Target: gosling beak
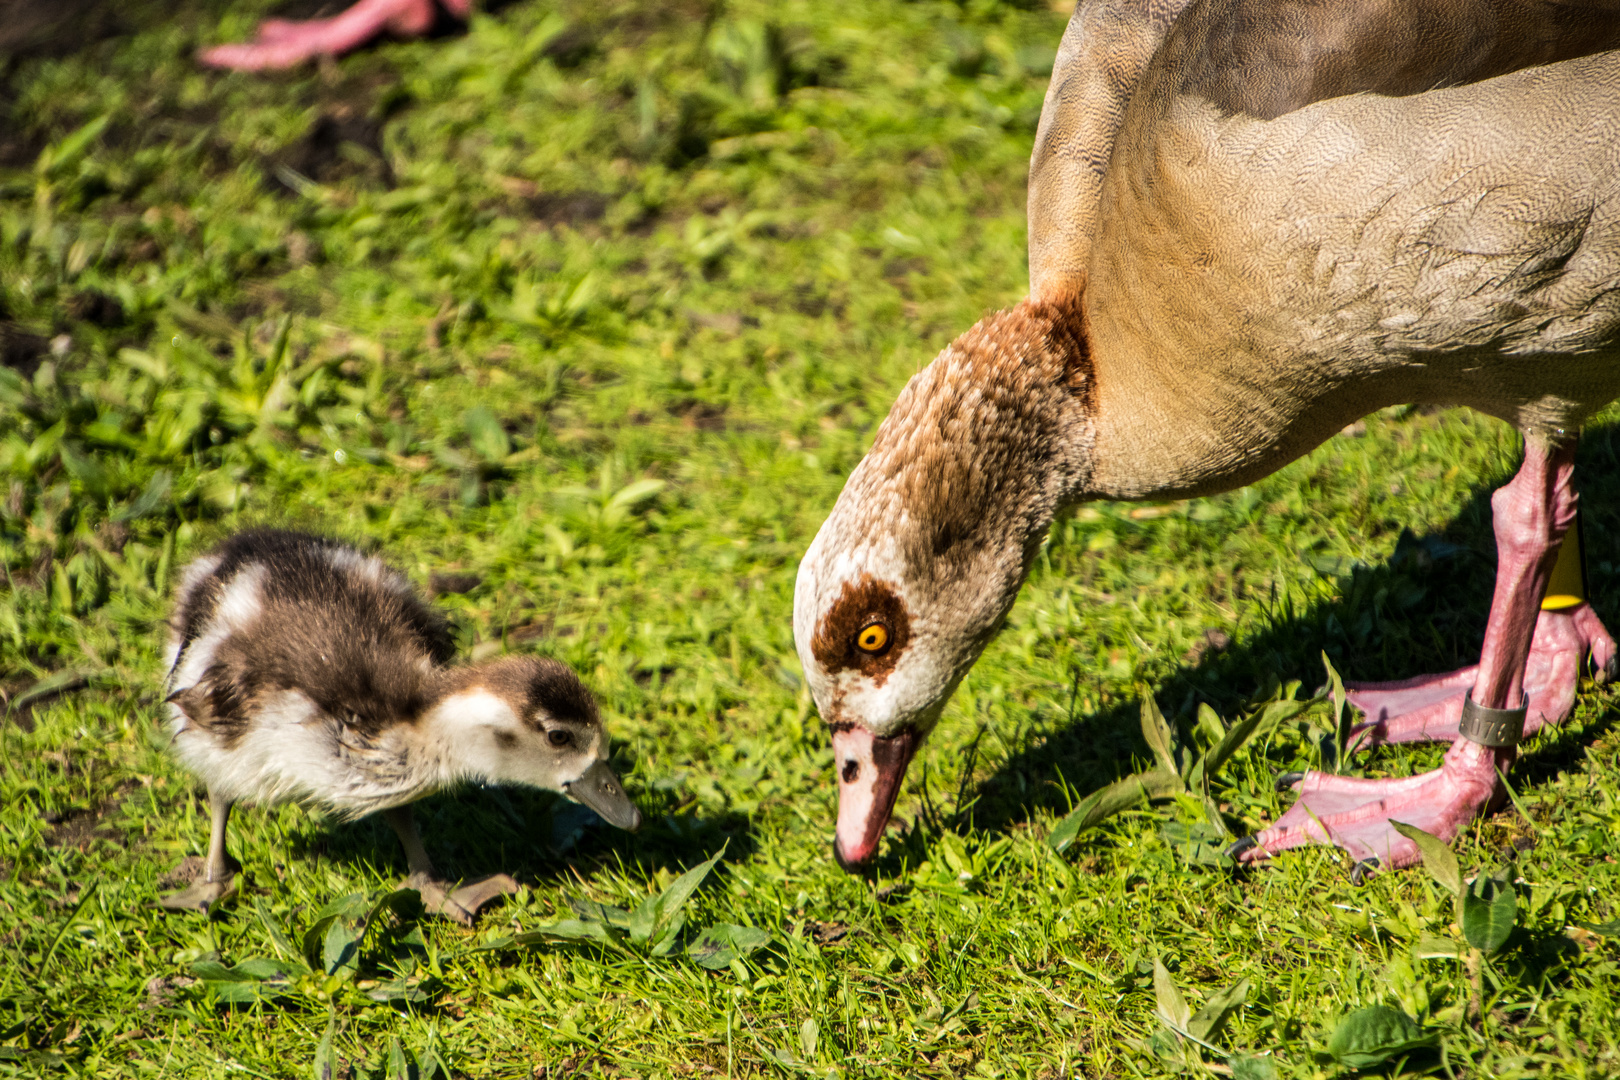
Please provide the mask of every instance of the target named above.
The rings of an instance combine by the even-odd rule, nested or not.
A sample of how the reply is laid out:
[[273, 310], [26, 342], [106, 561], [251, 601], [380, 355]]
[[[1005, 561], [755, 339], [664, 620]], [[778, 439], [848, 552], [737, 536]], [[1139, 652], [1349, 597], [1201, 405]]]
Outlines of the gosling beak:
[[908, 729], [891, 736], [879, 737], [862, 728], [851, 727], [833, 731], [832, 741], [839, 780], [839, 808], [834, 846], [835, 859], [844, 870], [853, 872], [875, 855], [908, 766], [922, 740], [920, 732]]
[[636, 830], [641, 822], [640, 812], [633, 802], [629, 799], [617, 777], [604, 761], [596, 760], [580, 778], [563, 786], [564, 792], [576, 801], [594, 811], [609, 824], [630, 831]]

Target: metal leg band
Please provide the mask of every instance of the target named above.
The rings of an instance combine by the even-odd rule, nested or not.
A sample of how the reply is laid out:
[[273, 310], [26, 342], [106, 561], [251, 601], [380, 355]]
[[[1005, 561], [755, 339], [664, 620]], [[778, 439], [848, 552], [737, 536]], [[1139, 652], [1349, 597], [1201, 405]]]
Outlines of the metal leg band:
[[1473, 701], [1471, 688], [1466, 694], [1459, 727], [1461, 736], [1481, 745], [1494, 748], [1513, 748], [1521, 741], [1529, 702], [1527, 693], [1517, 709], [1495, 709], [1481, 706]]

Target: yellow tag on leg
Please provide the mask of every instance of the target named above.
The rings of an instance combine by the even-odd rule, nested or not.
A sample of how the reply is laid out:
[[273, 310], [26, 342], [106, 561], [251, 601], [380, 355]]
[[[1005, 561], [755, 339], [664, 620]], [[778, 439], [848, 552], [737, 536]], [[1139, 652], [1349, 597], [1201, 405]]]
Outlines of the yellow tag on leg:
[[1560, 610], [1573, 607], [1586, 601], [1584, 554], [1581, 541], [1580, 518], [1577, 511], [1577, 520], [1564, 537], [1541, 607], [1542, 610]]

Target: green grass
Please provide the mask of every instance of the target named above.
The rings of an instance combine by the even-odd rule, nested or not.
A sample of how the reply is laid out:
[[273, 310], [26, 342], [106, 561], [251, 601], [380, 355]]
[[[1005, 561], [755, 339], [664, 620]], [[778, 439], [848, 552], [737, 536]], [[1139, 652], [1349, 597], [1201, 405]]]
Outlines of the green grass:
[[[1056, 856], [1044, 839], [1073, 801], [1150, 760], [1136, 717], [1144, 688], [1183, 731], [1205, 701], [1226, 719], [1322, 681], [1321, 651], [1348, 677], [1393, 677], [1468, 663], [1478, 650], [1492, 570], [1487, 496], [1516, 462], [1513, 432], [1471, 414], [1389, 411], [1251, 489], [1182, 505], [1088, 507], [1059, 523], [1016, 609], [913, 766], [894, 834], [872, 880], [845, 876], [831, 862], [832, 758], [793, 654], [789, 614], [797, 560], [904, 380], [979, 315], [1023, 295], [1025, 166], [1062, 15], [1003, 3], [542, 2], [507, 4], [460, 35], [384, 47], [291, 76], [216, 76], [192, 65], [195, 47], [248, 33], [256, 5], [130, 6], [121, 38], [66, 40], [0, 68], [0, 348], [16, 367], [0, 369], [0, 689], [14, 705], [0, 748], [0, 1075], [305, 1077], [327, 1054], [351, 1075], [575, 1076], [1158, 1076], [1221, 1058], [1178, 1048], [1154, 1016], [1157, 957], [1193, 1007], [1244, 977], [1251, 989], [1217, 1045], [1270, 1059], [1279, 1077], [1340, 1075], [1325, 1048], [1341, 1017], [1364, 1005], [1396, 1005], [1442, 1039], [1389, 1074], [1615, 1076], [1620, 1070], [1620, 941], [1576, 926], [1620, 917], [1620, 751], [1609, 690], [1587, 685], [1571, 723], [1536, 740], [1512, 779], [1533, 826], [1510, 810], [1481, 823], [1456, 844], [1465, 875], [1518, 853], [1520, 926], [1484, 971], [1484, 1014], [1473, 1018], [1460, 964], [1412, 957], [1419, 938], [1449, 932], [1451, 897], [1420, 871], [1351, 886], [1336, 852], [1306, 852], [1242, 877], [1181, 858], [1164, 828], [1202, 820], [1192, 800], [1127, 811]], [[161, 626], [177, 567], [234, 528], [268, 521], [318, 528], [382, 552], [426, 587], [432, 574], [472, 574], [470, 591], [442, 596], [466, 656], [537, 650], [573, 664], [603, 701], [620, 768], [649, 823], [634, 837], [591, 826], [569, 803], [538, 792], [467, 790], [420, 806], [428, 848], [451, 874], [515, 873], [528, 888], [469, 932], [442, 920], [382, 920], [339, 976], [296, 974], [256, 1002], [223, 1003], [192, 965], [287, 957], [269, 927], [297, 933], [334, 899], [383, 896], [405, 873], [396, 842], [378, 823], [338, 824], [297, 807], [241, 810], [231, 832], [250, 887], [212, 919], [155, 911], [165, 875], [207, 843], [201, 792], [166, 756], [161, 731]], [[478, 948], [571, 916], [581, 898], [630, 908], [729, 844], [666, 956], [631, 941]], [[1214, 783], [1229, 828], [1248, 831], [1281, 812], [1274, 773], [1315, 763], [1328, 712], [1319, 706], [1237, 754]], [[1620, 618], [1620, 429], [1598, 424], [1581, 451], [1592, 581], [1600, 611]], [[768, 930], [774, 942], [716, 972], [693, 963], [684, 944], [718, 922]], [[1432, 768], [1439, 751], [1420, 747], [1354, 763], [1380, 775]]]

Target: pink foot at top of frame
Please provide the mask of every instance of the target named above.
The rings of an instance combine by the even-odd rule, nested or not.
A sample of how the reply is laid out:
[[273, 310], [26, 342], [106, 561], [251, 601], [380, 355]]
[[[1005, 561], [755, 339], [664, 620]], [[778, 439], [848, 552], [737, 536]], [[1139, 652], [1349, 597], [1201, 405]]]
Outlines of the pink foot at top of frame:
[[216, 46], [199, 53], [199, 61], [208, 66], [240, 70], [269, 70], [290, 68], [316, 57], [340, 55], [367, 43], [387, 32], [403, 37], [421, 36], [433, 27], [440, 5], [453, 16], [465, 19], [469, 13], [471, 0], [411, 0], [361, 0], [335, 17], [303, 21], [267, 20], [260, 26], [254, 42]]

